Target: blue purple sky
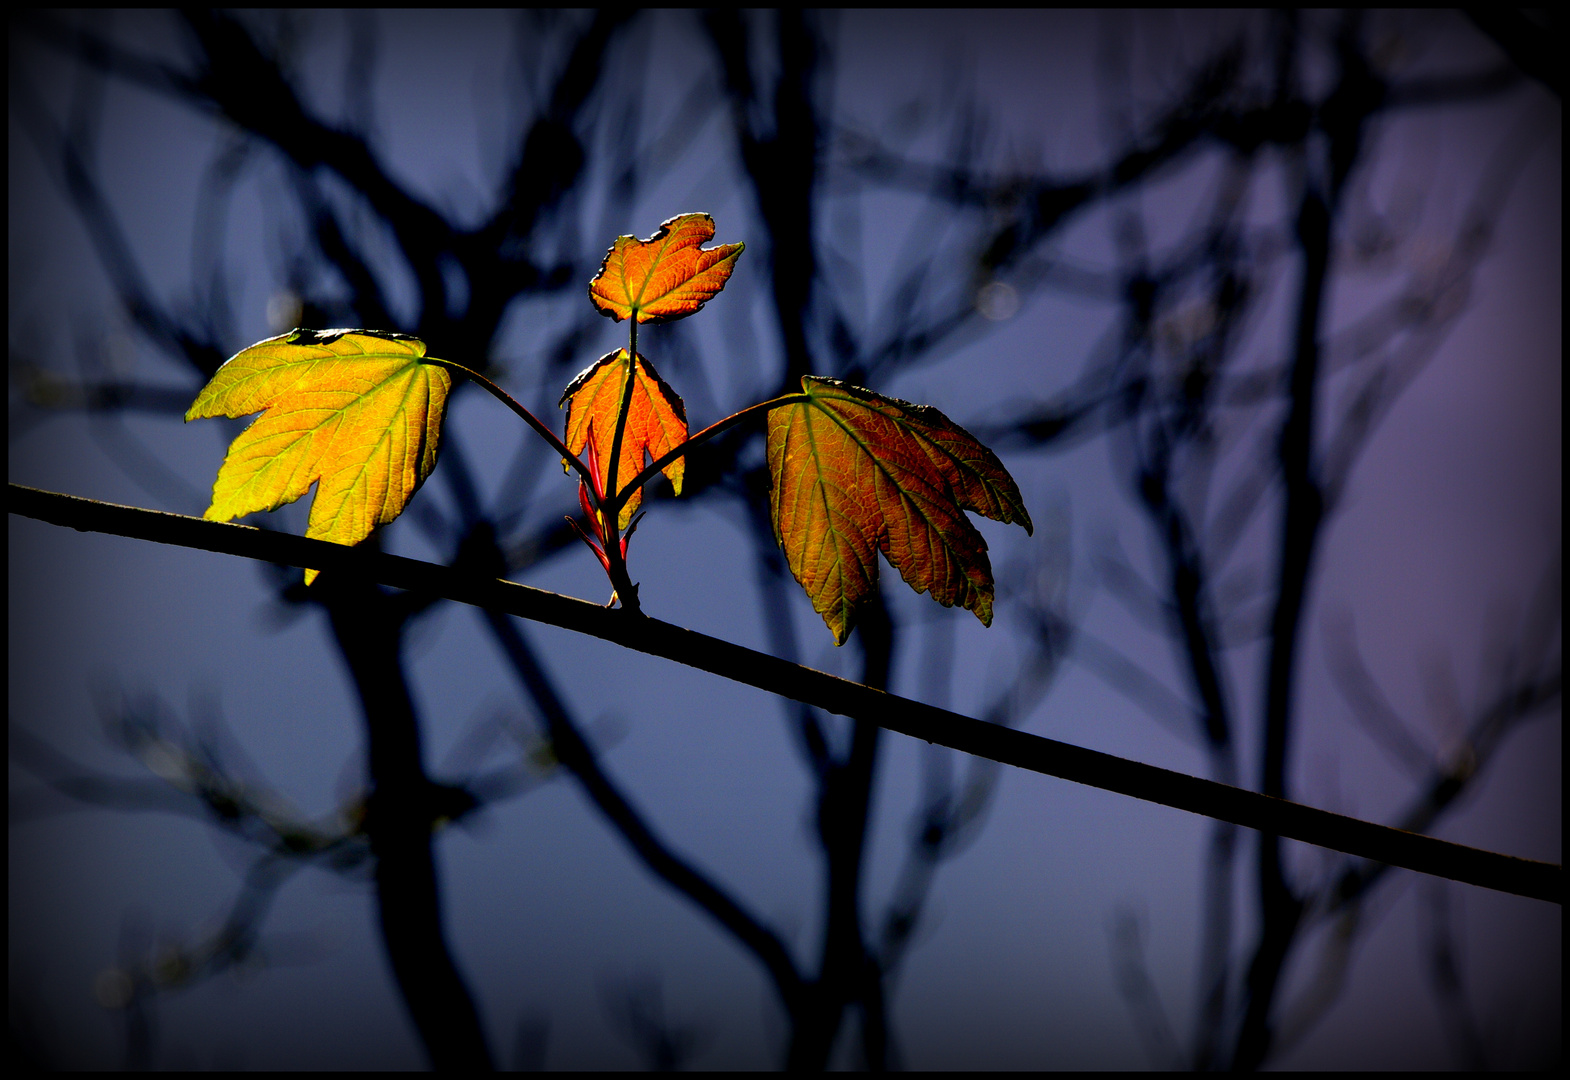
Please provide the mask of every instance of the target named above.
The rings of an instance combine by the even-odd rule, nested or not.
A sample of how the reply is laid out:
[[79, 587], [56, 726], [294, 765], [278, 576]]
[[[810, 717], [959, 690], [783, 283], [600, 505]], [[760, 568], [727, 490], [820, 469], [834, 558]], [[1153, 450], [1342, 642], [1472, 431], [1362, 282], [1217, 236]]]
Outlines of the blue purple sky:
[[[1382, 822], [1400, 811], [1412, 785], [1356, 724], [1327, 676], [1324, 625], [1350, 613], [1370, 668], [1425, 745], [1443, 749], [1494, 689], [1491, 653], [1510, 637], [1561, 544], [1561, 156], [1559, 100], [1530, 81], [1477, 105], [1403, 114], [1377, 127], [1377, 166], [1357, 177], [1371, 203], [1410, 220], [1394, 264], [1339, 265], [1328, 317], [1332, 336], [1391, 288], [1443, 263], [1485, 164], [1524, 131], [1529, 142], [1489, 247], [1444, 341], [1369, 442], [1322, 548], [1304, 639], [1292, 788], [1299, 800]], [[927, 921], [896, 990], [893, 1013], [906, 1064], [924, 1068], [1142, 1068], [1150, 1065], [1117, 987], [1107, 928], [1118, 909], [1139, 914], [1152, 983], [1180, 1034], [1191, 1024], [1204, 820], [1044, 777], [1006, 771], [986, 828], [936, 879]], [[325, 815], [357, 774], [358, 708], [320, 613], [282, 619], [263, 570], [240, 559], [64, 530], [12, 517], [9, 526], [9, 720], [95, 766], [135, 775], [99, 733], [95, 687], [158, 695], [174, 709], [213, 699], [261, 773], [305, 814]], [[503, 1062], [520, 1028], [548, 1024], [547, 1067], [636, 1067], [602, 1007], [606, 988], [657, 978], [669, 1016], [701, 1033], [695, 1067], [773, 1067], [784, 1025], [761, 971], [708, 921], [645, 872], [569, 781], [557, 777], [439, 841], [450, 939]], [[527, 626], [579, 715], [603, 734], [606, 766], [660, 831], [782, 931], [804, 962], [816, 950], [818, 867], [809, 832], [808, 783], [776, 703], [761, 693], [547, 627]], [[1211, 16], [1154, 15], [1125, 23], [1066, 13], [868, 12], [828, 19], [838, 116], [872, 133], [896, 130], [901, 102], [973, 90], [988, 121], [987, 164], [1075, 173], [1105, 154], [1105, 100], [1095, 64], [1106, 35], [1133, 31], [1134, 103], [1155, 101], [1226, 27]], [[61, 1066], [114, 1067], [123, 1049], [117, 1020], [92, 995], [128, 920], [175, 937], [209, 926], [236, 892], [244, 847], [186, 819], [82, 809], [12, 823], [9, 848], [9, 991]], [[160, 1066], [418, 1068], [423, 1058], [385, 968], [366, 884], [307, 869], [282, 889], [268, 923], [278, 962], [160, 1002]], [[991, 630], [894, 584], [887, 591], [913, 645], [899, 656], [893, 690], [930, 697], [920, 658], [941, 616], [959, 661], [944, 704], [974, 715], [1022, 655], [1007, 569], [1039, 559], [1044, 536], [1067, 542], [1059, 587], [1086, 629], [1182, 690], [1172, 647], [1098, 585], [1093, 556], [1115, 539], [1138, 569], [1155, 565], [1148, 527], [1121, 487], [1104, 438], [1063, 453], [1004, 453], [1038, 525], [1036, 536], [982, 522], [1001, 581]], [[372, 146], [400, 182], [461, 217], [483, 213], [501, 167], [500, 143], [527, 114], [505, 13], [380, 13]], [[196, 390], [190, 376], [129, 331], [88, 240], [13, 113], [9, 129], [9, 331], [12, 354], [70, 377], [84, 349], [145, 383]], [[694, 427], [757, 399], [773, 385], [780, 351], [758, 300], [763, 255], [722, 112], [694, 131], [678, 165], [628, 207], [581, 206], [583, 245], [596, 250], [687, 209], [713, 213], [721, 242], [748, 241], [734, 285], [690, 325], [713, 405], [687, 392]], [[93, 498], [199, 515], [228, 436], [222, 425], [132, 414], [112, 426], [68, 410], [22, 423], [12, 378], [9, 480]], [[176, 306], [190, 298], [198, 180], [227, 131], [166, 98], [110, 81], [103, 100], [98, 161], [129, 241], [157, 294]], [[1381, 891], [1336, 1005], [1276, 1066], [1440, 1068], [1453, 1064], [1426, 973], [1420, 879], [1405, 874]], [[1497, 1067], [1552, 1064], [1561, 1044], [1561, 909], [1470, 887], [1447, 885], [1472, 1008]], [[999, 406], [1045, 401], [1079, 375], [1112, 321], [1112, 305], [1048, 292], [879, 390], [937, 406], [965, 426], [984, 426]], [[660, 504], [641, 526], [631, 552], [645, 607], [666, 620], [767, 649], [748, 544], [734, 512]], [[1495, 850], [1561, 860], [1562, 758], [1558, 709], [1522, 724], [1438, 835]], [[478, 718], [520, 713], [521, 703], [477, 615], [449, 605], [417, 625], [406, 652], [434, 769]], [[1032, 732], [1188, 772], [1204, 772], [1205, 755], [1073, 660], [1023, 725]], [[236, 291], [235, 349], [276, 331], [283, 170], [262, 152], [244, 172], [227, 224], [226, 264]], [[890, 735], [881, 761], [866, 875], [870, 912], [882, 910], [906, 847], [922, 764], [921, 746]], [[1413, 73], [1496, 63], [1497, 50], [1457, 15], [1412, 13], [1376, 22]], [[647, 123], [670, 116], [708, 58], [684, 15], [648, 17]], [[495, 492], [526, 431], [493, 402], [471, 393], [456, 401], [446, 433]], [[346, 18], [323, 11], [300, 18], [299, 84], [324, 117], [344, 114]], [[868, 309], [879, 306], [917, 205], [894, 195], [858, 206]], [[519, 304], [494, 354], [519, 396], [535, 394], [541, 333], [566, 299]], [[1209, 178], [1201, 158], [1142, 190], [1152, 246], [1172, 243]], [[27, 51], [13, 26], [10, 63], [58, 120], [66, 117], [75, 78], [54, 53]], [[1053, 252], [1075, 267], [1112, 268], [1112, 219], [1097, 211], [1060, 234]], [[567, 552], [519, 580], [599, 601], [607, 586], [588, 553]], [[179, 57], [171, 16], [118, 13], [100, 25], [128, 45]], [[807, 663], [849, 675], [855, 668], [800, 597], [791, 613]], [[1232, 653], [1234, 689], [1246, 715], [1256, 712], [1261, 646]], [[1256, 362], [1280, 361], [1288, 325], [1277, 305], [1252, 331]], [[573, 489], [545, 455], [532, 499], [570, 510]], [[1243, 537], [1245, 563], [1268, 576], [1272, 514]], [[424, 558], [442, 555], [402, 522], [388, 530], [388, 549]], [[1289, 845], [1291, 872], [1309, 879], [1328, 865], [1318, 850]], [[1280, 211], [1267, 174], [1256, 197], [1262, 222]], [[608, 321], [582, 364], [621, 342]], [[448, 505], [439, 472], [417, 498]], [[37, 782], [12, 763], [12, 799]], [[1288, 969], [1289, 991], [1308, 985], [1310, 964]], [[303, 502], [283, 517], [303, 529]]]

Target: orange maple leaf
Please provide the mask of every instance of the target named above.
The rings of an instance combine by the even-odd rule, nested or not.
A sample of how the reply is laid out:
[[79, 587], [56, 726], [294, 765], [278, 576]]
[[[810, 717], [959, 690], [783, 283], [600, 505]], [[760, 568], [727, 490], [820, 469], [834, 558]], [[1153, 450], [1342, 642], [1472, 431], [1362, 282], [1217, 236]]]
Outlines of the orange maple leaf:
[[[564, 391], [559, 404], [567, 408], [565, 443], [573, 453], [582, 455], [592, 440], [596, 474], [601, 491], [606, 485], [620, 403], [627, 374], [627, 349], [620, 349], [605, 356], [579, 374]], [[683, 401], [640, 352], [632, 390], [617, 475], [621, 490], [645, 467], [645, 452], [656, 459], [686, 440], [688, 431]], [[677, 495], [681, 493], [685, 459], [679, 456], [663, 469]], [[631, 492], [619, 515], [619, 528], [627, 528], [641, 501], [642, 491]]]
[[723, 288], [745, 244], [735, 243], [704, 249], [699, 246], [713, 238], [716, 229], [712, 217], [705, 213], [690, 213], [668, 219], [647, 241], [628, 236], [618, 236], [589, 287], [590, 299], [601, 313], [617, 321], [636, 315], [638, 323], [679, 319], [694, 313]]

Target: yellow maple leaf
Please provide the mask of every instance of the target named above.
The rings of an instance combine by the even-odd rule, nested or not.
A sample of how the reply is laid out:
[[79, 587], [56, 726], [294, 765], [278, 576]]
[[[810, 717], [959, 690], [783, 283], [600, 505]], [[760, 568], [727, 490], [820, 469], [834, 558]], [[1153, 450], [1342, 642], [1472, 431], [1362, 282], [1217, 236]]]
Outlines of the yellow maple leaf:
[[[362, 330], [296, 330], [243, 349], [218, 370], [187, 412], [184, 419], [263, 413], [233, 441], [219, 470], [205, 519], [223, 521], [294, 502], [318, 484], [305, 535], [351, 546], [397, 517], [434, 466], [452, 375], [425, 358], [425, 343], [408, 335]], [[310, 568], [304, 578], [309, 585], [319, 573]]]

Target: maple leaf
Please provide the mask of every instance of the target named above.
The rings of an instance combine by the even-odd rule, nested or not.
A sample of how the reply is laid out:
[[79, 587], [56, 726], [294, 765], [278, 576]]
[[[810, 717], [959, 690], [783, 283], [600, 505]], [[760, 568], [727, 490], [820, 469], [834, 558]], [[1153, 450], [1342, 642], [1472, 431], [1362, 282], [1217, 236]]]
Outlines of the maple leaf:
[[705, 213], [691, 213], [670, 218], [647, 240], [641, 241], [631, 236], [618, 236], [589, 288], [591, 302], [604, 314], [618, 322], [635, 314], [638, 323], [679, 319], [694, 313], [723, 288], [745, 244], [724, 244], [708, 250], [699, 246], [715, 236], [713, 217]]
[[[575, 377], [562, 394], [559, 404], [567, 408], [565, 443], [574, 454], [582, 454], [589, 444], [596, 457], [595, 471], [599, 492], [604, 494], [619, 409], [628, 367], [626, 348], [608, 354]], [[632, 390], [617, 475], [621, 489], [645, 467], [645, 451], [656, 459], [686, 440], [688, 431], [683, 401], [640, 352]], [[676, 494], [681, 494], [685, 460], [680, 456], [663, 469]], [[627, 528], [642, 499], [641, 490], [630, 494], [620, 513], [619, 528]]]
[[[424, 359], [426, 345], [417, 338], [395, 333], [345, 329], [317, 331], [299, 329], [245, 348], [221, 366], [184, 416], [186, 420], [218, 416], [240, 417], [262, 412], [232, 443], [219, 470], [205, 519], [223, 521], [293, 502], [318, 483], [305, 535], [351, 546], [397, 517], [434, 466], [452, 375]], [[316, 578], [317, 570], [306, 570], [307, 585]]]
[[994, 585], [985, 541], [963, 512], [968, 509], [1005, 523], [1018, 522], [1030, 533], [1033, 527], [1015, 482], [991, 451], [936, 409], [890, 398], [835, 380], [806, 376], [801, 379], [803, 398], [771, 410], [767, 422], [767, 456], [773, 484], [771, 509], [776, 535], [792, 572], [840, 645], [854, 628], [858, 606], [874, 594], [879, 550], [916, 592], [928, 591], [943, 606], [962, 605], [990, 627]]

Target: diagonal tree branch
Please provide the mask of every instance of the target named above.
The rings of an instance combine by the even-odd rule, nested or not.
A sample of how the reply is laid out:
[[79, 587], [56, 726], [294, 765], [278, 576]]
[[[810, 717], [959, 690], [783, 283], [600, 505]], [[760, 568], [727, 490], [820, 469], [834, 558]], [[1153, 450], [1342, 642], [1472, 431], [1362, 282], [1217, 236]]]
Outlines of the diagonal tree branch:
[[680, 663], [897, 732], [1007, 764], [1370, 859], [1505, 892], [1562, 904], [1563, 866], [1484, 851], [1367, 822], [991, 724], [810, 669], [735, 644], [648, 617], [640, 617], [551, 592], [389, 554], [346, 547], [293, 535], [106, 503], [9, 484], [8, 512], [79, 530], [102, 532], [320, 570], [351, 569], [383, 584], [559, 626]]

